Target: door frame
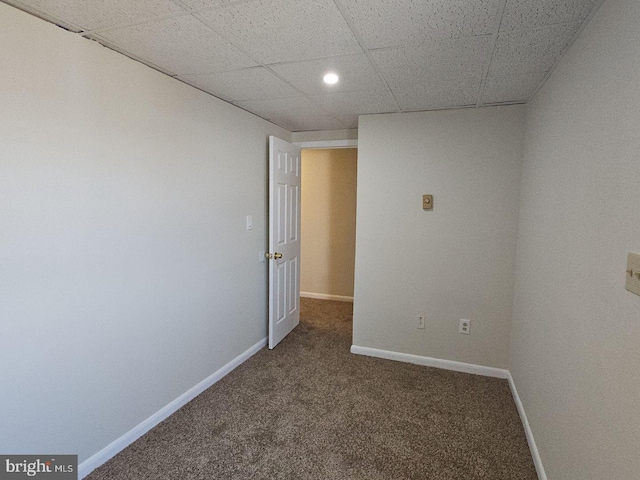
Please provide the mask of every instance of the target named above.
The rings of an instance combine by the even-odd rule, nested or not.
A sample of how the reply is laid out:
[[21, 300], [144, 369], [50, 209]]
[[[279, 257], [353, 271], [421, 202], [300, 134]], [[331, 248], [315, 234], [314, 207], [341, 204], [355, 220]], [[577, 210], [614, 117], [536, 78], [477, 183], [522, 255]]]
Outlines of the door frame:
[[[307, 149], [331, 149], [354, 148], [358, 149], [358, 139], [345, 139], [341, 140], [330, 140], [312, 141], [290, 142], [293, 145], [298, 147], [302, 150]], [[270, 306], [269, 305], [271, 297], [271, 286], [269, 286], [267, 290], [267, 309], [269, 310]], [[269, 218], [267, 226], [267, 237], [270, 235], [270, 204], [268, 201]], [[270, 240], [267, 238], [267, 249], [270, 249]], [[267, 278], [270, 284], [270, 274], [267, 272]], [[268, 310], [268, 317], [270, 318], [271, 314]], [[270, 166], [269, 171], [268, 178], [270, 175]], [[270, 350], [273, 347], [269, 346]], [[270, 187], [268, 189], [270, 192]]]
[[[358, 150], [358, 138], [354, 139], [330, 140], [292, 142], [292, 144], [299, 147], [302, 151], [306, 150], [333, 149], [354, 149]], [[354, 302], [354, 297], [347, 297], [331, 296], [334, 298], [322, 297], [317, 297], [309, 295], [304, 295], [305, 297], [312, 298], [317, 298], [341, 301]], [[354, 279], [354, 291], [355, 289], [355, 277]]]

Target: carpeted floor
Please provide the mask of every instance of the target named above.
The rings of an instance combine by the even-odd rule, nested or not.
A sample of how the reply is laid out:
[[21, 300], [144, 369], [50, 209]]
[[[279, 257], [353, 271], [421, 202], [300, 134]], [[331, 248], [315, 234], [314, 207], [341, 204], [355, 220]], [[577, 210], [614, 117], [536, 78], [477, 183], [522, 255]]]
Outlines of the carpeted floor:
[[301, 324], [272, 351], [264, 349], [173, 415], [87, 477], [91, 480], [114, 479], [490, 479], [537, 479], [523, 430], [506, 380], [477, 376], [350, 354], [352, 307], [350, 303], [302, 299]]

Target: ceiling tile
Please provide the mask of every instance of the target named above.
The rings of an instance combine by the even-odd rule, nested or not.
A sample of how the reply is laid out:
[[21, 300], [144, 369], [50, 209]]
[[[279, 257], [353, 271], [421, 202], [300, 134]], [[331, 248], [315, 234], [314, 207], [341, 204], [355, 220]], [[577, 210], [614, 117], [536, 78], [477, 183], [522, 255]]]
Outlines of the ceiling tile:
[[410, 89], [414, 84], [422, 82], [425, 77], [432, 77], [436, 75], [447, 77], [468, 77], [475, 80], [482, 76], [490, 50], [491, 40], [489, 36], [442, 40], [421, 46], [375, 50], [371, 52], [372, 57], [392, 90], [399, 88]]
[[185, 12], [179, 6], [170, 0], [90, 0], [17, 0], [14, 4], [24, 6], [28, 9], [34, 9], [52, 18], [61, 20], [65, 23], [70, 23], [78, 27], [82, 30], [94, 30], [120, 24], [130, 23], [143, 20], [156, 18], [160, 16]]
[[228, 100], [233, 101], [300, 96], [300, 93], [263, 67], [252, 67], [250, 68], [226, 72], [188, 75], [179, 76], [179, 78], [212, 94], [223, 97]]
[[308, 97], [300, 96], [298, 97], [292, 97], [276, 99], [266, 99], [242, 101], [234, 102], [234, 104], [259, 116], [268, 120], [278, 118], [288, 118], [296, 115], [315, 116], [324, 116], [329, 115], [329, 112], [323, 110], [309, 100]]
[[367, 48], [381, 48], [422, 43], [433, 38], [455, 38], [491, 34], [495, 20], [498, 14], [500, 0], [433, 0], [429, 1], [419, 0], [397, 0], [392, 2], [385, 0], [342, 0], [351, 18], [355, 29], [361, 36]]
[[495, 77], [487, 77], [481, 101], [482, 104], [520, 101], [527, 101], [531, 95], [545, 77], [546, 73], [535, 73], [533, 74], [507, 75]]
[[493, 76], [512, 74], [537, 73], [548, 71], [571, 41], [579, 25], [575, 24], [560, 24], [530, 29], [508, 31], [499, 33], [490, 67], [489, 74]]
[[188, 74], [230, 70], [257, 65], [253, 61], [239, 51], [232, 45], [192, 16], [188, 15], [105, 32], [99, 35], [124, 50], [177, 74]]
[[461, 107], [476, 104], [481, 84], [481, 77], [473, 78], [461, 76], [455, 77], [442, 77], [436, 75], [432, 77], [423, 79], [423, 81], [406, 88], [401, 88], [394, 90], [394, 94], [400, 106], [403, 111], [414, 111]]
[[314, 0], [310, 1], [290, 0], [257, 0], [251, 2], [208, 11], [197, 15], [216, 30], [223, 34], [259, 62], [263, 64], [290, 62], [353, 53], [361, 53], [362, 50], [332, 0]]
[[359, 114], [397, 112], [398, 108], [394, 98], [388, 90], [384, 89], [373, 94], [369, 91], [358, 91], [340, 92], [309, 96], [311, 99], [329, 112], [335, 115], [347, 115], [357, 113]]
[[561, 23], [580, 23], [585, 20], [592, 8], [600, 3], [602, 0], [508, 0], [505, 9], [501, 26], [501, 31], [506, 30], [537, 27]]
[[[269, 67], [297, 88], [307, 94], [314, 94], [329, 93], [338, 91], [361, 90], [377, 91], [385, 87], [366, 55], [362, 54], [334, 57], [293, 63], [269, 65]], [[325, 84], [322, 79], [327, 72], [336, 72], [340, 78], [338, 84], [330, 86]]]

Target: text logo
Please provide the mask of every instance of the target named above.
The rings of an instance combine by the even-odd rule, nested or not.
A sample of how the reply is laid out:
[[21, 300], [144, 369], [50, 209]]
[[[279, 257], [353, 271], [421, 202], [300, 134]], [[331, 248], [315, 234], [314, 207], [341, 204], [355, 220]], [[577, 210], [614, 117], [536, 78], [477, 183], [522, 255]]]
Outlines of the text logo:
[[0, 455], [0, 480], [36, 479], [49, 480], [77, 480], [77, 471], [78, 459], [77, 455]]

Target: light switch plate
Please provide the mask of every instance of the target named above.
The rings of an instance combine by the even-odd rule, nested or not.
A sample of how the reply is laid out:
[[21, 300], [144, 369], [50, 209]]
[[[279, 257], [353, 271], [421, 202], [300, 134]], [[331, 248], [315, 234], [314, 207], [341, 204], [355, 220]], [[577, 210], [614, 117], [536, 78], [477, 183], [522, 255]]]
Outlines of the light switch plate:
[[640, 254], [636, 253], [629, 253], [628, 258], [626, 276], [626, 281], [625, 288], [629, 291], [635, 294], [640, 296]]
[[433, 207], [433, 195], [423, 195], [423, 209], [427, 210], [431, 210]]

